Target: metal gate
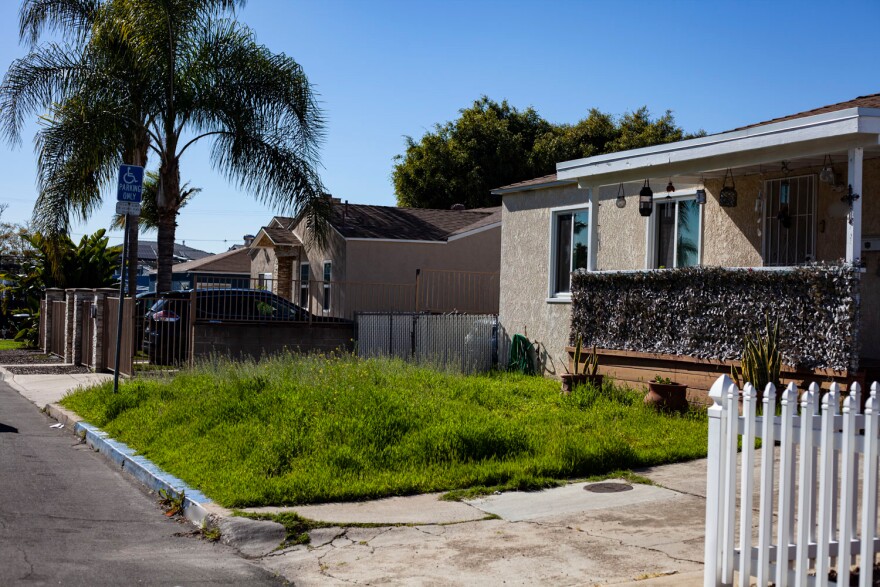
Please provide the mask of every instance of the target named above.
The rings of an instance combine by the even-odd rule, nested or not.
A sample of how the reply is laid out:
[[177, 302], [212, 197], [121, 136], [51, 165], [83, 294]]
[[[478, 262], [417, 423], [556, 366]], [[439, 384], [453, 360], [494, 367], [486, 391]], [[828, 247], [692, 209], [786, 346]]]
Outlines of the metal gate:
[[496, 315], [465, 315], [457, 314], [437, 315], [413, 313], [358, 313], [356, 317], [356, 346], [358, 355], [365, 358], [384, 357], [394, 357], [447, 370], [459, 371], [463, 373], [486, 372], [498, 366], [498, 320]]

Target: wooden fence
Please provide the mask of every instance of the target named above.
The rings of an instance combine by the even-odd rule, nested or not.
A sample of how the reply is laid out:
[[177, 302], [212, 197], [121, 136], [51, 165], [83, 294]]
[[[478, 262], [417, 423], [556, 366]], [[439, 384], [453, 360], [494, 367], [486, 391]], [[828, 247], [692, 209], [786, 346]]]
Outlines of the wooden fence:
[[66, 326], [65, 322], [66, 314], [66, 302], [62, 301], [52, 301], [52, 319], [51, 336], [48, 342], [47, 352], [53, 354], [63, 357], [65, 356], [66, 332]]
[[[135, 324], [134, 319], [134, 300], [130, 298], [124, 298], [120, 352], [119, 370], [120, 374], [131, 376], [133, 372], [133, 353], [134, 331]], [[105, 301], [104, 312], [103, 347], [105, 360], [104, 365], [107, 370], [114, 371], [115, 363], [117, 348], [116, 342], [119, 306], [119, 298], [107, 297]]]
[[[873, 384], [862, 415], [861, 388], [857, 382], [852, 385], [839, 414], [840, 388], [836, 382], [820, 401], [821, 390], [814, 382], [799, 398], [796, 384], [790, 383], [781, 396], [781, 416], [768, 416], [777, 412], [776, 389], [769, 384], [760, 400], [750, 383], [741, 392], [728, 376], [721, 376], [710, 389], [709, 430], [704, 585], [733, 585], [735, 568], [739, 573], [739, 585], [749, 586], [755, 577], [758, 585], [828, 585], [830, 569], [835, 568], [837, 585], [849, 585], [852, 578], [851, 564], [859, 563], [858, 585], [872, 586], [875, 556], [880, 546], [877, 530], [878, 468], [878, 431], [880, 427], [879, 383]], [[762, 438], [759, 477], [755, 472], [755, 438]], [[737, 448], [740, 437], [742, 447], [739, 480], [737, 472]], [[757, 504], [757, 521], [752, 515]]]

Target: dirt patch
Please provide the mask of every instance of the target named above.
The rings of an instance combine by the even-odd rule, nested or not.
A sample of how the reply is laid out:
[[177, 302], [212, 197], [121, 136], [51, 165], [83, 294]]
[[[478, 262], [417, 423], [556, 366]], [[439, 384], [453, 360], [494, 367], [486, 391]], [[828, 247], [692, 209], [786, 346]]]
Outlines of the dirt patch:
[[4, 367], [14, 375], [73, 374], [89, 373], [91, 372], [87, 367], [80, 365], [60, 365], [38, 366], [17, 365]]
[[57, 363], [62, 363], [62, 359], [57, 356], [46, 354], [39, 350], [34, 350], [17, 349], [13, 350], [0, 350], [0, 365], [21, 365], [34, 364]]

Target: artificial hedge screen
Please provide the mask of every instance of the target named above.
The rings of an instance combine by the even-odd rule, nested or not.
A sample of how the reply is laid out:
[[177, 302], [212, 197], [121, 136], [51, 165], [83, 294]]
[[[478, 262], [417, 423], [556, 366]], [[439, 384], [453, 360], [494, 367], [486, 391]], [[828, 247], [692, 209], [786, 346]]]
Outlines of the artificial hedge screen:
[[572, 341], [580, 334], [586, 346], [721, 359], [740, 359], [745, 335], [756, 331], [766, 334], [766, 319], [779, 321], [781, 350], [786, 363], [809, 368], [851, 369], [858, 356], [858, 304], [859, 270], [847, 264], [818, 264], [784, 270], [759, 270], [704, 267], [635, 272], [592, 273], [579, 271], [572, 276]]

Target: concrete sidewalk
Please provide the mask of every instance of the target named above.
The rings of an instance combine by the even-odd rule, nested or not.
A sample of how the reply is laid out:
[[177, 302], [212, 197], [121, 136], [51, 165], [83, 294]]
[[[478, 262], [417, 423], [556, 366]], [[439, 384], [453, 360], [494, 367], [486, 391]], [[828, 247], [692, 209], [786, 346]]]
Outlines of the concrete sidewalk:
[[[259, 523], [232, 517], [218, 508], [225, 539], [265, 568], [299, 585], [387, 584], [500, 585], [600, 585], [633, 583], [640, 586], [702, 585], [706, 461], [702, 460], [639, 471], [658, 485], [631, 485], [615, 480], [622, 492], [598, 494], [584, 489], [593, 484], [577, 483], [538, 492], [512, 492], [459, 502], [442, 501], [438, 494], [388, 498], [369, 502], [326, 504], [288, 508], [255, 508], [262, 512], [293, 511], [306, 518], [325, 522], [327, 526], [310, 532], [311, 544], [277, 550], [281, 530], [275, 523]], [[2, 378], [42, 409], [80, 386], [108, 380], [111, 374], [13, 375], [0, 367]]]

